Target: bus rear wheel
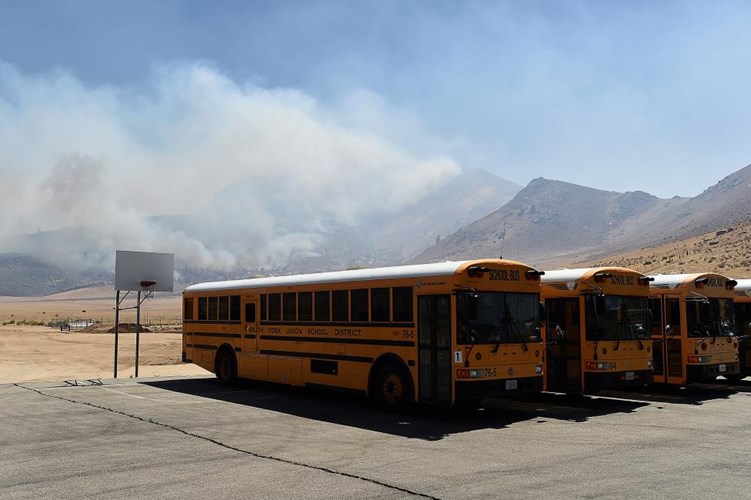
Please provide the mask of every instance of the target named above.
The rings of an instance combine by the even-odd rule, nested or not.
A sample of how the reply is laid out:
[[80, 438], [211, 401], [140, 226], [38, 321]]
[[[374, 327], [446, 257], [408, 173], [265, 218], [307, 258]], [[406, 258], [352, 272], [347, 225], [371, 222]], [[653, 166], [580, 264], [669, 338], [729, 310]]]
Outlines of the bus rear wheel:
[[393, 364], [386, 364], [379, 369], [376, 376], [374, 388], [374, 397], [377, 404], [382, 408], [389, 411], [404, 411], [412, 402], [410, 385], [403, 369]]
[[237, 367], [234, 353], [227, 348], [221, 348], [217, 354], [215, 364], [215, 372], [217, 377], [222, 384], [228, 386], [234, 386], [237, 382]]

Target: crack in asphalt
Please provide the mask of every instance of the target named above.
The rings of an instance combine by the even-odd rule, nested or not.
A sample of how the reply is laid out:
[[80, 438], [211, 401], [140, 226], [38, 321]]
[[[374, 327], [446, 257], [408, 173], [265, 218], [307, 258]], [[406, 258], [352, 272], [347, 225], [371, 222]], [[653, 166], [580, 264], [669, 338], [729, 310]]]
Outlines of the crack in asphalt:
[[43, 392], [39, 390], [15, 383], [14, 386], [36, 393], [42, 396], [60, 400], [75, 404], [83, 405], [102, 410], [169, 429], [191, 437], [203, 440], [224, 448], [257, 458], [270, 460], [290, 465], [302, 467], [344, 477], [360, 480], [421, 498], [425, 498], [433, 500], [439, 500], [439, 498], [367, 477], [336, 470], [325, 467], [313, 465], [263, 454], [239, 448], [209, 437], [194, 433], [166, 423], [160, 422], [151, 418], [147, 418], [88, 402], [76, 400]]

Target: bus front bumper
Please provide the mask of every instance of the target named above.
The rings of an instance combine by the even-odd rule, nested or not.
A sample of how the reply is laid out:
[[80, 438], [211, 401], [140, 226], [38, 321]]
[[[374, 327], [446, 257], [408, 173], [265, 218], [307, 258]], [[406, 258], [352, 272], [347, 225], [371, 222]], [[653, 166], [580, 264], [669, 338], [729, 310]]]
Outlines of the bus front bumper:
[[588, 392], [611, 388], [634, 387], [639, 387], [647, 385], [651, 385], [654, 381], [654, 372], [650, 369], [648, 370], [638, 370], [619, 372], [585, 372], [585, 392]]
[[740, 374], [740, 362], [730, 362], [728, 363], [723, 363], [696, 365], [687, 365], [687, 380], [690, 382], [713, 381], [717, 376], [732, 375], [736, 375]]
[[543, 385], [543, 380], [542, 376], [521, 378], [474, 381], [456, 381], [456, 401], [480, 399], [488, 397], [500, 396], [524, 393], [537, 393], [542, 391]]

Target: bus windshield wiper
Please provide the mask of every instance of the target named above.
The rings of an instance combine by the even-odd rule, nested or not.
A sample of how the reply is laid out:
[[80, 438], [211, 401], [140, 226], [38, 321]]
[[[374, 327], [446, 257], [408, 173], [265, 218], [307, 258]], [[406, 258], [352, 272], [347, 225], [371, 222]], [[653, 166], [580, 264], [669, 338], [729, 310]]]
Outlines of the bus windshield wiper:
[[[512, 333], [521, 341], [522, 345], [524, 351], [528, 351], [529, 349], [523, 335], [522, 336], [521, 332], [514, 328], [516, 323], [511, 316], [508, 304], [506, 303], [504, 306], [504, 316], [501, 320], [501, 322], [508, 334], [509, 339]], [[500, 345], [501, 341], [499, 341], [492, 352], [496, 353]]]

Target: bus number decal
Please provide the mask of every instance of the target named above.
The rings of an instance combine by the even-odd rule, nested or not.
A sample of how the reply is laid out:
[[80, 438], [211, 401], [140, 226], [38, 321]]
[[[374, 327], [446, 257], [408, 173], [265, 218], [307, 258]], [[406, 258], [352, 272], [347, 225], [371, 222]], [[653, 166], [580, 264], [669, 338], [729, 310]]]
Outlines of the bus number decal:
[[414, 340], [415, 336], [415, 334], [414, 330], [404, 329], [402, 332], [403, 338], [410, 340]]

